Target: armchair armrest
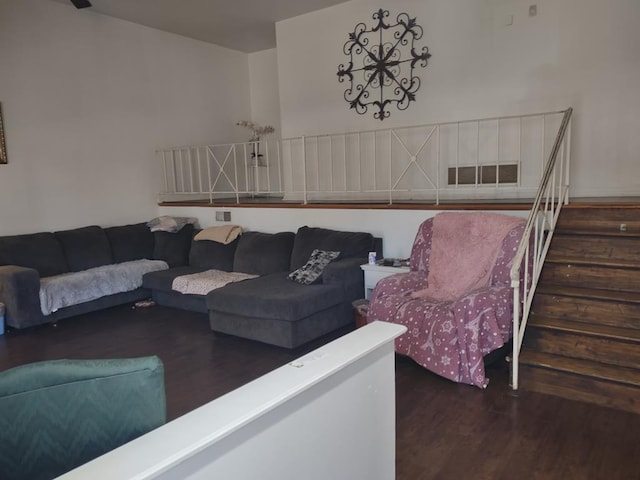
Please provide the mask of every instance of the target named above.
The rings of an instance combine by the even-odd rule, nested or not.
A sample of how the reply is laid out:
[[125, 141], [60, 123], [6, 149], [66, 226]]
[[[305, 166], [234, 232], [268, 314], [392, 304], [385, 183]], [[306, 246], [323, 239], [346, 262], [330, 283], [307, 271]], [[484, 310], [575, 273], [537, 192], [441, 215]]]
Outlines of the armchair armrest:
[[421, 290], [427, 287], [427, 271], [408, 271], [394, 274], [381, 279], [377, 284], [371, 295], [370, 301], [373, 302], [379, 298], [387, 295], [402, 296], [408, 295], [415, 291]]
[[39, 294], [40, 286], [40, 277], [38, 271], [34, 269], [11, 265], [6, 266], [0, 266], [0, 299], [6, 306], [5, 321], [7, 325], [16, 328], [25, 328], [43, 323], [42, 320], [43, 316], [41, 311]]
[[456, 300], [451, 306], [457, 321], [461, 321], [466, 325], [471, 321], [477, 321], [480, 328], [480, 348], [483, 355], [485, 355], [494, 349], [499, 347], [512, 336], [513, 293], [510, 286], [499, 285], [485, 287], [469, 292]]

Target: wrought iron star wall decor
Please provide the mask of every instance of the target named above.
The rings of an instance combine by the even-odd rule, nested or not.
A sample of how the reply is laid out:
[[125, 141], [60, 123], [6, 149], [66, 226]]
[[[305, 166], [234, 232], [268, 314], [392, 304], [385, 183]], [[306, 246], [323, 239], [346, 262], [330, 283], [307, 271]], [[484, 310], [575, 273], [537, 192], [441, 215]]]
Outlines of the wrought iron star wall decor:
[[380, 9], [371, 16], [377, 23], [370, 29], [363, 23], [358, 23], [349, 35], [349, 40], [344, 44], [343, 51], [349, 58], [348, 65], [340, 64], [337, 74], [339, 82], [349, 79], [350, 85], [344, 92], [344, 98], [358, 114], [366, 114], [370, 105], [377, 110], [373, 117], [382, 121], [390, 116], [389, 106], [395, 104], [399, 110], [406, 110], [411, 102], [416, 100], [415, 94], [421, 86], [420, 79], [414, 73], [415, 66], [426, 67], [431, 55], [427, 46], [418, 51], [414, 43], [423, 37], [423, 29], [406, 13], [397, 14], [395, 25], [387, 23], [388, 10]]

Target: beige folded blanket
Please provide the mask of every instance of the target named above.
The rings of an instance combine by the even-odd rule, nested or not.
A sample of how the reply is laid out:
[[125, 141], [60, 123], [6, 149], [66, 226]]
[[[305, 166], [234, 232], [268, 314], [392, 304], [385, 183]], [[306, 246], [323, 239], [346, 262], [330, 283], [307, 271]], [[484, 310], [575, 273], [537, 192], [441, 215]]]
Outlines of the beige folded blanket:
[[228, 244], [234, 241], [238, 236], [242, 234], [242, 228], [237, 225], [225, 225], [223, 226], [217, 226], [206, 228], [199, 232], [194, 238], [195, 241], [206, 240], [213, 241], [224, 244]]
[[194, 294], [205, 295], [213, 290], [221, 287], [229, 283], [236, 282], [257, 277], [257, 275], [237, 272], [228, 272], [214, 269], [194, 274], [179, 276], [174, 279], [172, 283], [172, 289], [184, 294]]

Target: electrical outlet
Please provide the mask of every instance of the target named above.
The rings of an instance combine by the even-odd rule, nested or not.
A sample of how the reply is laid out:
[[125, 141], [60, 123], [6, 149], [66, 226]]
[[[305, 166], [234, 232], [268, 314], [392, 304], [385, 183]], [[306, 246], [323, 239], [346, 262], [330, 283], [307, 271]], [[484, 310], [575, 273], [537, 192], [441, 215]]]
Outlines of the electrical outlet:
[[619, 227], [619, 230], [622, 232], [626, 232], [627, 230], [627, 225], [625, 223], [621, 223]]
[[215, 213], [215, 217], [216, 221], [223, 222], [230, 222], [231, 220], [231, 212], [229, 211], [216, 211]]
[[215, 217], [216, 221], [223, 222], [230, 222], [231, 220], [231, 212], [229, 211], [216, 211], [215, 213]]

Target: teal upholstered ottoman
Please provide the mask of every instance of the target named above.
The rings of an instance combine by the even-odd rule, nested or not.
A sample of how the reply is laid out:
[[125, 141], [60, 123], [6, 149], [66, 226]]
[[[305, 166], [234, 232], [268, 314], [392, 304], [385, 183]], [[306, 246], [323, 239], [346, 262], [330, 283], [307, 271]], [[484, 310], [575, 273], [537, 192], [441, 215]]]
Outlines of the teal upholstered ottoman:
[[24, 365], [0, 373], [0, 476], [3, 480], [18, 479], [38, 480], [54, 478], [135, 438], [165, 423], [166, 413], [163, 364], [156, 356], [143, 358], [98, 360], [57, 360]]

